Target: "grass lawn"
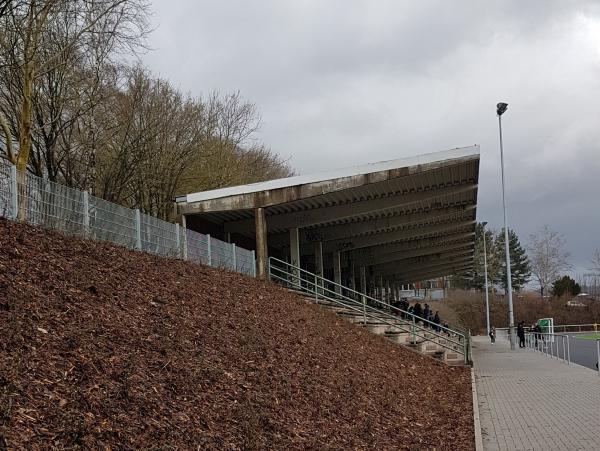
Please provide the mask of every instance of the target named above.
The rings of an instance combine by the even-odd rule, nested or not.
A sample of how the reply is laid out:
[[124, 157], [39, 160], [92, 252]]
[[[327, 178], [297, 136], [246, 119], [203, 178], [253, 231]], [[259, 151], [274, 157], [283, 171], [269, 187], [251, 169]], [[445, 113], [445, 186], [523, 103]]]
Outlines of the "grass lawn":
[[589, 333], [591, 334], [587, 334], [579, 335], [581, 334], [574, 335], [577, 339], [592, 340], [600, 339], [600, 333]]

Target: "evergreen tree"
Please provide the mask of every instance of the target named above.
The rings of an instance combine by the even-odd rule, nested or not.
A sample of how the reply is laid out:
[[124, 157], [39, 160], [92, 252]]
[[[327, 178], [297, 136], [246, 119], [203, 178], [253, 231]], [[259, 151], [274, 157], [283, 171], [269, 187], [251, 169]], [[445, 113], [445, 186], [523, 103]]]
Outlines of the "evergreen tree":
[[[518, 291], [530, 280], [531, 274], [531, 267], [525, 249], [522, 247], [516, 234], [513, 230], [509, 229], [509, 252], [511, 264], [511, 280], [513, 290]], [[499, 269], [495, 276], [494, 282], [500, 284], [506, 291], [507, 285], [507, 281], [505, 257], [504, 228], [498, 234], [494, 244], [494, 258], [498, 260], [499, 264]]]
[[475, 231], [474, 256], [473, 259], [473, 269], [466, 274], [452, 277], [450, 282], [452, 287], [456, 288], [469, 289], [473, 288], [481, 290], [485, 290], [485, 278], [484, 245], [483, 234], [485, 229], [487, 256], [488, 286], [492, 290], [500, 265], [496, 254], [494, 251], [494, 245], [496, 238], [493, 231], [484, 227], [483, 223], [477, 223]]
[[474, 259], [475, 261], [473, 275], [473, 287], [481, 290], [485, 290], [485, 272], [484, 243], [483, 234], [485, 230], [485, 249], [487, 256], [487, 267], [488, 285], [491, 291], [493, 288], [494, 282], [498, 277], [501, 262], [495, 250], [495, 243], [497, 239], [493, 230], [485, 229], [483, 224], [478, 223], [476, 229], [476, 235]]
[[575, 296], [581, 292], [581, 288], [579, 284], [575, 282], [575, 280], [568, 276], [564, 276], [556, 281], [552, 284], [552, 291], [553, 295], [559, 297], [565, 295], [565, 294]]

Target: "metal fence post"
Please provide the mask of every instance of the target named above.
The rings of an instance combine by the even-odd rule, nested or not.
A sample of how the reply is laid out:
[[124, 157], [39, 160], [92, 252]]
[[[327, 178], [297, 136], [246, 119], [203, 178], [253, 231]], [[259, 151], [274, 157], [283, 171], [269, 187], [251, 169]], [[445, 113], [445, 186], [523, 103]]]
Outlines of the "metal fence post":
[[138, 251], [142, 249], [141, 228], [141, 214], [139, 209], [135, 209], [135, 218], [136, 240], [135, 247]]
[[465, 341], [465, 345], [463, 350], [464, 352], [464, 358], [465, 364], [467, 364], [471, 361], [470, 356], [470, 355], [471, 333], [469, 328], [468, 332], [468, 336], [464, 337]]
[[17, 221], [18, 217], [18, 184], [16, 166], [11, 164], [9, 168], [10, 172], [9, 184], [10, 194], [10, 213], [8, 217]]
[[231, 243], [232, 255], [233, 265], [233, 271], [237, 271], [237, 266], [236, 251], [236, 247], [235, 243]]
[[11, 213], [12, 219], [17, 220], [18, 218], [18, 192], [17, 173], [16, 166], [11, 164], [10, 169], [10, 175], [11, 197]]
[[256, 252], [254, 251], [252, 251], [252, 277], [256, 278]]
[[567, 334], [566, 338], [567, 342], [567, 361], [570, 366], [570, 348], [569, 337]]
[[207, 236], [207, 262], [209, 266], [212, 266], [212, 260], [211, 241], [211, 237], [209, 233]]
[[183, 260], [187, 261], [188, 259], [188, 239], [187, 230], [184, 226], [183, 229]]
[[596, 339], [597, 349], [597, 361], [598, 373], [600, 376], [600, 339]]
[[89, 195], [88, 191], [83, 191], [83, 226], [84, 230], [83, 231], [86, 238], [89, 234], [90, 219], [89, 212]]
[[178, 223], [175, 224], [176, 240], [177, 254], [177, 258], [181, 259], [182, 257], [182, 253], [180, 237], [180, 227]]

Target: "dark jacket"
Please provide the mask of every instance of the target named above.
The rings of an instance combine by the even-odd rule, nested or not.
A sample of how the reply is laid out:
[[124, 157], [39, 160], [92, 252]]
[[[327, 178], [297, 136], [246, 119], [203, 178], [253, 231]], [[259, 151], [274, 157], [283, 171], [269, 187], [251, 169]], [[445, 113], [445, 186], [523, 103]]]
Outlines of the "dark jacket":
[[422, 312], [421, 305], [418, 303], [416, 303], [413, 308], [413, 314], [419, 317], [423, 316], [422, 315]]

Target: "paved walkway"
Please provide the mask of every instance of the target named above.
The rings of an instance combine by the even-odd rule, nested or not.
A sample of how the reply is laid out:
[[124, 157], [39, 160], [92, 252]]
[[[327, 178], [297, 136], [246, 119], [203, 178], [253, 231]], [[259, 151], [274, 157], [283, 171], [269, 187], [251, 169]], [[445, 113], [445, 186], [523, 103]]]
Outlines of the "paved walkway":
[[508, 343], [502, 339], [492, 346], [486, 337], [473, 337], [474, 367], [484, 450], [600, 450], [600, 378], [595, 371], [576, 365], [569, 365], [531, 351], [518, 349], [511, 352]]

